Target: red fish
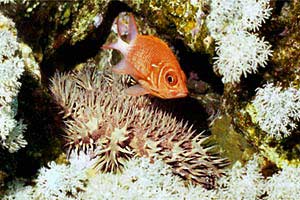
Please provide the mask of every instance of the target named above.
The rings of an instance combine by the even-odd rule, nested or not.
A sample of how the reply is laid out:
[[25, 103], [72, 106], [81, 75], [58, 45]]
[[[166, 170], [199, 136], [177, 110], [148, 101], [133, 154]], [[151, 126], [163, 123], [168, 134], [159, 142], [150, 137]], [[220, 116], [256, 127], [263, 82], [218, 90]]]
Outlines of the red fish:
[[113, 67], [113, 72], [120, 74], [127, 74], [133, 77], [139, 84], [129, 87], [125, 92], [130, 95], [137, 96], [146, 94], [150, 94], [165, 99], [186, 97], [188, 93], [186, 85], [186, 77], [172, 51], [165, 42], [156, 37], [148, 35], [142, 35], [138, 34], [136, 24], [132, 14], [129, 16], [128, 32], [127, 39], [128, 43], [121, 39], [120, 30], [121, 26], [118, 19], [117, 26], [118, 24], [118, 37], [117, 42], [103, 46], [104, 49], [114, 49], [120, 51], [124, 57], [117, 65]]

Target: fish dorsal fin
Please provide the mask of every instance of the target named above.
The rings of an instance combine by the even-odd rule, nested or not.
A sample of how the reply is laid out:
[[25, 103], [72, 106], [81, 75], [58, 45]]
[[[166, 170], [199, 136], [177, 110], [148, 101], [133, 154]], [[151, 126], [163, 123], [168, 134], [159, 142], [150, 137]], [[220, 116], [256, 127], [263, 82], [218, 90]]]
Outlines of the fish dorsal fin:
[[142, 95], [149, 94], [149, 91], [148, 91], [140, 85], [138, 84], [133, 86], [132, 86], [128, 88], [125, 90], [126, 94], [133, 96], [138, 96]]
[[129, 22], [128, 27], [129, 25], [128, 30], [128, 34], [127, 38], [129, 42], [135, 39], [138, 34], [138, 32], [135, 20], [133, 15], [132, 12], [129, 16]]

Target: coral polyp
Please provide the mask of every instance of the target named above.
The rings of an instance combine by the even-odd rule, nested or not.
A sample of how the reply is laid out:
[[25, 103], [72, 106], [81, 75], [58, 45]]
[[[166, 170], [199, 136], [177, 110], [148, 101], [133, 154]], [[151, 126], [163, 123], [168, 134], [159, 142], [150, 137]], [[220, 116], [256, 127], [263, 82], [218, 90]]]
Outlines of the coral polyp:
[[211, 152], [212, 146], [204, 146], [204, 142], [209, 138], [200, 133], [196, 133], [192, 127], [182, 121], [179, 121], [171, 115], [153, 106], [147, 97], [134, 97], [126, 95], [121, 88], [124, 88], [120, 81], [108, 73], [102, 72], [97, 72], [93, 66], [89, 66], [78, 72], [65, 74], [61, 74], [57, 73], [52, 80], [52, 85], [51, 89], [55, 99], [62, 109], [64, 124], [65, 122], [66, 144], [71, 150], [90, 152], [97, 160], [95, 166], [96, 169], [106, 172], [115, 172], [122, 171], [125, 162], [134, 156], [156, 158], [164, 161], [173, 168], [173, 172], [195, 183], [200, 183], [207, 187], [213, 187], [215, 178], [222, 174], [222, 168], [227, 165], [226, 159], [220, 158]]

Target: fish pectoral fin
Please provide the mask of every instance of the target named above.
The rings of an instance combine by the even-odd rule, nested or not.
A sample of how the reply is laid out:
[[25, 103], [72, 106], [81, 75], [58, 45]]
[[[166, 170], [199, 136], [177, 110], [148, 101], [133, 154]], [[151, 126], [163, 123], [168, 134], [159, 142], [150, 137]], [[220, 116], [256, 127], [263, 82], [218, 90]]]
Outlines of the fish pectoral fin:
[[129, 42], [135, 39], [138, 34], [138, 32], [135, 20], [133, 14], [131, 13], [129, 17], [129, 24], [127, 39]]
[[132, 74], [132, 71], [130, 66], [129, 65], [125, 60], [125, 59], [120, 60], [122, 61], [118, 61], [120, 62], [116, 64], [112, 69], [113, 72], [119, 74]]
[[132, 86], [128, 88], [125, 90], [126, 94], [133, 96], [139, 96], [147, 94], [149, 94], [149, 91], [142, 87], [142, 86], [138, 84], [133, 86]]

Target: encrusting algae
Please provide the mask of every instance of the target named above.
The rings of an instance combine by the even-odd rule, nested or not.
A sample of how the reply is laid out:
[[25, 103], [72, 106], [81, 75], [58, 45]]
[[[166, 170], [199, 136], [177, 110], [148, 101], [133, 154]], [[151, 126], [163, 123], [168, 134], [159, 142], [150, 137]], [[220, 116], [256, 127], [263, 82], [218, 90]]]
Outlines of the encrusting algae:
[[124, 86], [110, 74], [105, 72], [97, 72], [94, 67], [89, 66], [76, 73], [61, 74], [57, 73], [52, 80], [52, 85], [51, 90], [55, 98], [58, 105], [61, 106], [63, 117], [65, 123], [66, 143], [70, 151], [74, 149], [78, 152], [83, 151], [91, 154], [97, 158], [95, 168], [105, 172], [121, 172], [125, 161], [133, 157], [138, 156], [155, 157], [164, 161], [172, 167], [174, 173], [179, 175], [194, 183], [199, 183], [208, 188], [215, 187], [215, 178], [219, 177], [222, 173], [222, 168], [228, 164], [227, 160], [223, 159], [212, 153], [213, 146], [204, 146], [205, 141], [209, 138], [200, 133], [196, 133], [191, 126], [156, 108], [151, 107], [150, 100], [144, 96], [136, 97], [126, 95], [122, 89]]

